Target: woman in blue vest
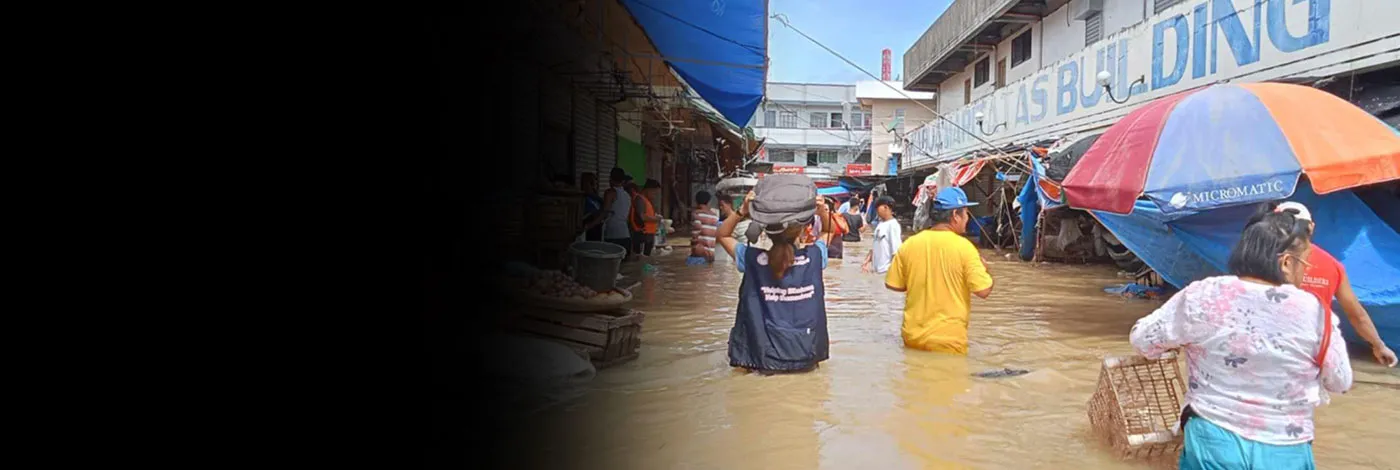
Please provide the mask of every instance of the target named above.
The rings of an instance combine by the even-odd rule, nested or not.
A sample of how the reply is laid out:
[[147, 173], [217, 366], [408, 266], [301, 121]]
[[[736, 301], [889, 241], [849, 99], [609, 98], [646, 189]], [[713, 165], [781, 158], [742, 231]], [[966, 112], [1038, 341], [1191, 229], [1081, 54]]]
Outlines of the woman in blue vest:
[[[735, 217], [728, 217], [718, 230], [717, 240], [736, 261], [737, 268], [743, 275], [736, 318], [729, 342], [730, 365], [765, 373], [809, 371], [830, 356], [822, 272], [827, 265], [827, 245], [830, 235], [829, 209], [817, 194], [815, 185], [804, 175], [774, 174], [762, 179], [745, 200]], [[766, 249], [738, 242], [734, 235], [735, 228], [741, 220], [750, 219], [763, 230], [772, 244]], [[812, 226], [815, 218], [826, 228], [811, 244], [801, 243], [807, 227]]]

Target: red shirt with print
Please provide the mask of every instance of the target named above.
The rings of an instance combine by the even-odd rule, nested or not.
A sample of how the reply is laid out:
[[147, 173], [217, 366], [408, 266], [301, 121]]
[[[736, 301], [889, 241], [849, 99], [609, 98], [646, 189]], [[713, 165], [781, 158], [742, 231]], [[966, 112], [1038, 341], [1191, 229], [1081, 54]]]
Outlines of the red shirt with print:
[[1337, 292], [1345, 269], [1341, 263], [1319, 246], [1313, 244], [1311, 252], [1307, 261], [1311, 266], [1307, 268], [1303, 280], [1298, 287], [1314, 295], [1321, 301], [1330, 319], [1331, 306]]

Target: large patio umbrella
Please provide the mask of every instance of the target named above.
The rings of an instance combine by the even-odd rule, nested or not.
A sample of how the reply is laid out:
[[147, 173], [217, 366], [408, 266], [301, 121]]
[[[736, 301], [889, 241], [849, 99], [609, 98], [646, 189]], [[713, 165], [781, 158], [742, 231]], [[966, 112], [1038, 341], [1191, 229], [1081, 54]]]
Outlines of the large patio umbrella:
[[1350, 188], [1400, 179], [1400, 133], [1361, 109], [1329, 93], [1306, 86], [1277, 83], [1220, 84], [1161, 98], [1131, 112], [1108, 130], [1093, 144], [1062, 182], [1066, 201], [1073, 208], [1130, 214], [1136, 200], [1144, 196], [1168, 215], [1282, 199], [1292, 196], [1301, 175], [1306, 174], [1317, 194], [1326, 194]]

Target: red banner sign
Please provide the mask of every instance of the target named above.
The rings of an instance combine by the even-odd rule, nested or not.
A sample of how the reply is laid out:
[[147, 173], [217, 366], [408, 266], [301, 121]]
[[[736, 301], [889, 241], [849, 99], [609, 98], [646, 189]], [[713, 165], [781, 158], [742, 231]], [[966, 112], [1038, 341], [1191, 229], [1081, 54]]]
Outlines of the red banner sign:
[[771, 171], [775, 174], [801, 174], [805, 173], [805, 167], [801, 166], [778, 166], [774, 165]]
[[848, 176], [867, 176], [872, 174], [872, 164], [846, 164], [845, 175]]

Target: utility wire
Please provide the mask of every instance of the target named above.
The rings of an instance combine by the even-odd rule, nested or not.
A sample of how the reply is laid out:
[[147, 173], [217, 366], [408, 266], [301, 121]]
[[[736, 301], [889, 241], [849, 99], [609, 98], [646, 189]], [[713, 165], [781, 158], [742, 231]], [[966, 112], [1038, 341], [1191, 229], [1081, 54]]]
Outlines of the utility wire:
[[801, 88], [792, 85], [780, 83], [775, 83], [774, 85], [793, 90], [802, 92], [806, 94], [829, 100], [834, 102], [847, 103], [847, 101], [843, 99], [838, 99], [823, 95], [811, 92]]
[[[849, 65], [894, 91], [908, 100], [913, 102], [931, 113], [936, 117], [948, 123], [953, 127], [971, 136], [992, 150], [1001, 157], [1014, 161], [1016, 159], [1008, 155], [990, 142], [975, 133], [969, 131], [947, 117], [919, 101], [915, 100], [900, 89], [892, 86], [882, 80], [877, 76], [863, 68], [839, 53], [793, 26], [784, 14], [773, 14], [770, 18], [774, 19], [816, 45], [845, 62]], [[910, 141], [908, 144], [929, 155], [934, 155]]]

